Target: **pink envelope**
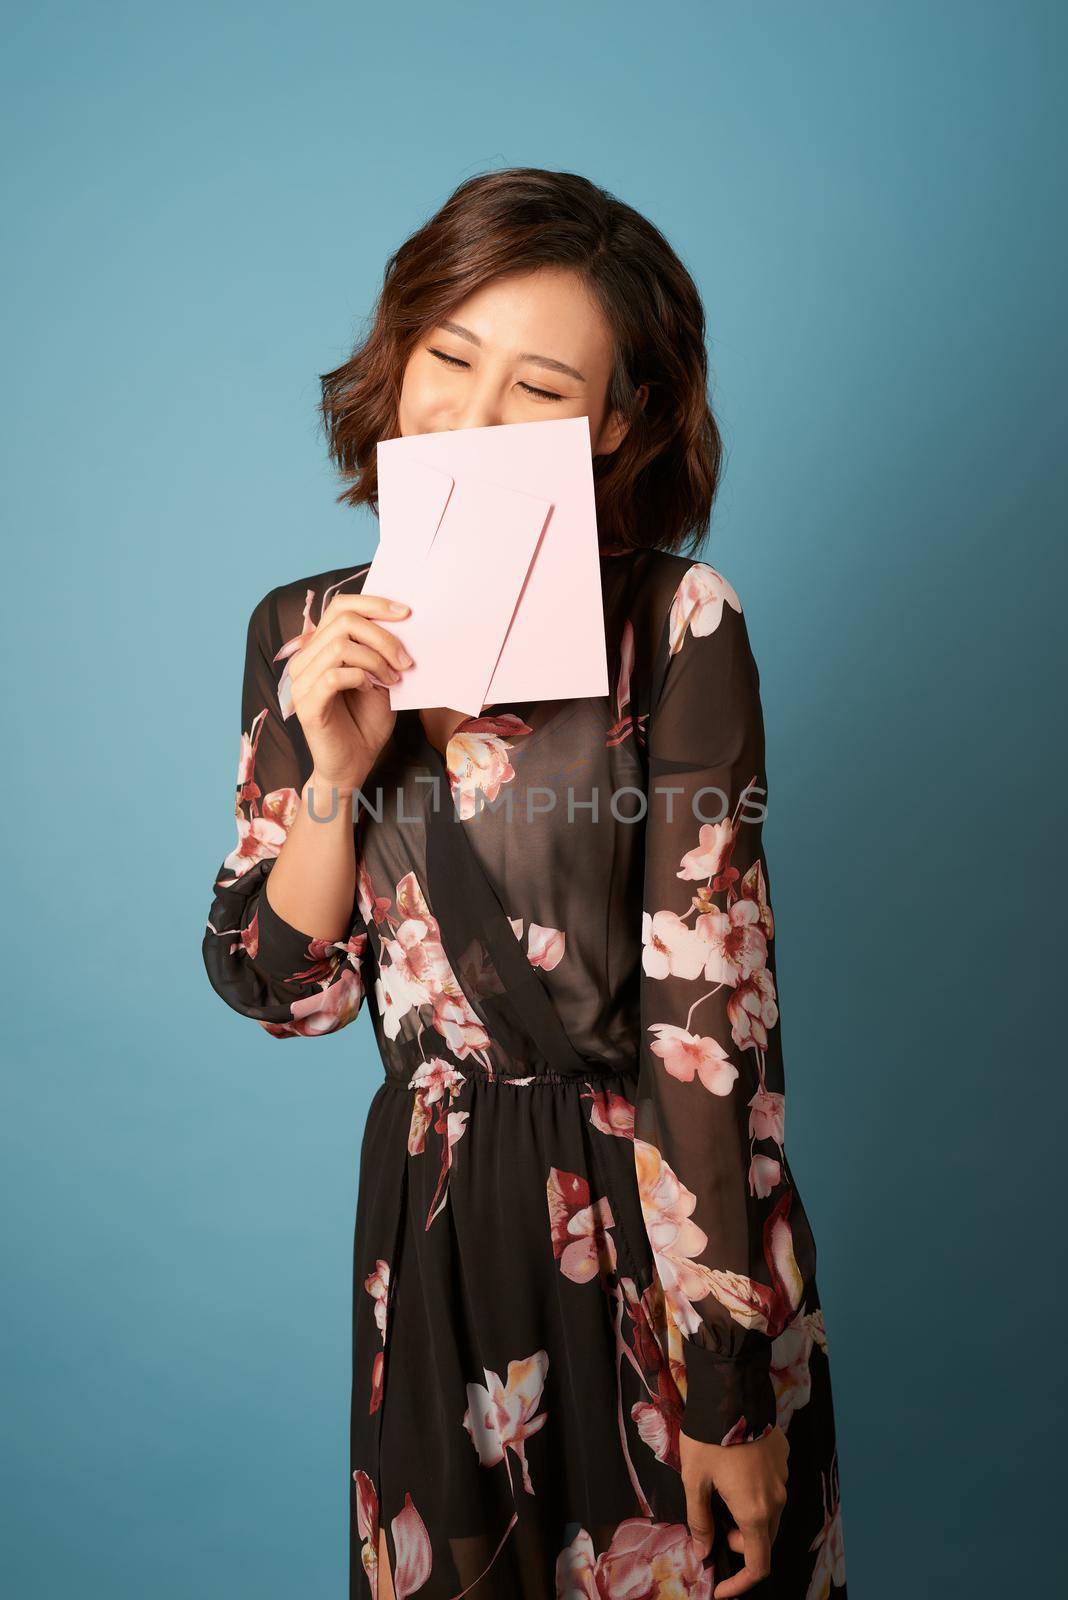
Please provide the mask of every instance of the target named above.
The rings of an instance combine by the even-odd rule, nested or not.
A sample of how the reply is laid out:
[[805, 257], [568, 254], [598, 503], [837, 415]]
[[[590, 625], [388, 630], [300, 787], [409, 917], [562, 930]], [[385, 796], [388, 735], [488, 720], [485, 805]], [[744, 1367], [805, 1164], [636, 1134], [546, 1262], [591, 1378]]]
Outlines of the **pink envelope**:
[[[386, 463], [387, 490], [385, 504], [404, 508], [400, 529], [409, 528], [409, 539], [393, 530], [383, 540], [365, 580], [365, 591], [405, 600], [412, 606], [412, 616], [388, 623], [414, 659], [399, 685], [390, 686], [390, 705], [396, 710], [443, 704], [476, 716], [481, 710], [523, 584], [552, 504], [465, 473], [458, 480], [416, 461]], [[487, 530], [492, 530], [492, 554], [486, 551]]]
[[603, 695], [608, 689], [600, 569], [588, 418], [437, 432], [383, 441], [378, 446], [380, 541], [363, 590], [405, 600], [413, 607], [410, 617], [387, 623], [415, 660], [400, 684], [390, 687], [390, 703], [396, 710], [443, 704], [477, 716], [484, 704]]

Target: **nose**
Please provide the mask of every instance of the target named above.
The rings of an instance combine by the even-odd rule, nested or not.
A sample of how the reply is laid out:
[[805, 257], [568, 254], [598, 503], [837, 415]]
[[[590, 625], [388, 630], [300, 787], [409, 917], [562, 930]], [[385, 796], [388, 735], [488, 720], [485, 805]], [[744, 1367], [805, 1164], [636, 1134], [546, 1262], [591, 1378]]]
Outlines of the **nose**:
[[471, 385], [466, 401], [457, 416], [453, 426], [458, 429], [499, 425], [504, 419], [502, 398], [498, 385], [490, 381], [483, 380], [480, 375]]

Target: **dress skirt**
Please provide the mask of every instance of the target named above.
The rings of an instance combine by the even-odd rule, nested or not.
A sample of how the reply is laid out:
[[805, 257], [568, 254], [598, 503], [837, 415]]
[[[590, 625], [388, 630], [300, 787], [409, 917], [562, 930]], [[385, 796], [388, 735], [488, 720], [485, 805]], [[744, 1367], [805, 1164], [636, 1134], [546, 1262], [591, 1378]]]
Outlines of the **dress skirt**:
[[[437, 1600], [471, 1594], [477, 1600], [590, 1600], [705, 1597], [741, 1564], [725, 1541], [732, 1519], [714, 1495], [715, 1546], [702, 1565], [688, 1536], [678, 1453], [683, 1352], [653, 1269], [633, 1163], [634, 1075], [538, 1073], [517, 1081], [494, 1078], [476, 1066], [424, 1072], [415, 1086], [388, 1076], [370, 1103], [362, 1149], [354, 1269], [350, 1594], [354, 1600], [377, 1600], [378, 1506], [403, 1509], [384, 1525], [396, 1592]], [[809, 1472], [793, 1487], [775, 1540], [773, 1574], [749, 1591], [756, 1598], [829, 1596], [838, 1486]], [[811, 1340], [779, 1384], [788, 1404], [792, 1458], [831, 1462], [834, 1454], [827, 1357]], [[459, 1139], [464, 1162], [449, 1162]]]

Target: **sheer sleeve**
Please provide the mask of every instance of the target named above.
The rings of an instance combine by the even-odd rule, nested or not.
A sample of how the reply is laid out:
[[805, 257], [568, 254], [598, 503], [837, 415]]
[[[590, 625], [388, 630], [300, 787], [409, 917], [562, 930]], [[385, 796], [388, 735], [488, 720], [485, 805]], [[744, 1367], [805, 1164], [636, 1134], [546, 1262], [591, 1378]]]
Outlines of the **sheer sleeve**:
[[635, 1154], [643, 1213], [669, 1310], [683, 1336], [687, 1377], [682, 1430], [697, 1440], [727, 1445], [758, 1438], [776, 1422], [776, 1397], [770, 1369], [772, 1341], [802, 1309], [815, 1268], [815, 1243], [785, 1159], [784, 1086], [775, 979], [774, 926], [761, 830], [767, 804], [759, 676], [737, 594], [713, 567], [694, 562], [680, 581], [659, 643], [648, 732], [649, 784], [642, 925], [641, 1053], [635, 1124]]
[[285, 661], [302, 640], [278, 641], [271, 591], [253, 610], [248, 626], [242, 694], [241, 734], [235, 798], [236, 843], [218, 870], [201, 949], [211, 986], [232, 1009], [257, 1022], [274, 1037], [313, 1036], [336, 1031], [355, 1019], [364, 998], [369, 956], [366, 924], [359, 903], [363, 883], [359, 873], [348, 937], [338, 943], [316, 938], [288, 923], [272, 906], [264, 887], [300, 806], [302, 785], [310, 774], [310, 755], [300, 757], [288, 724], [296, 719], [289, 701]]

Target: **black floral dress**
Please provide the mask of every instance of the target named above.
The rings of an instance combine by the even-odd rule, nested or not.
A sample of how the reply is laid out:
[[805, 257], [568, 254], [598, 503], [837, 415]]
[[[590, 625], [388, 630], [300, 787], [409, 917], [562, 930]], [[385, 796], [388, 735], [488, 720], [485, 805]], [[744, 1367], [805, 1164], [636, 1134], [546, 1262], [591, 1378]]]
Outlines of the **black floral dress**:
[[402, 712], [356, 806], [358, 885], [348, 938], [333, 944], [299, 931], [275, 913], [263, 890], [313, 764], [290, 698], [288, 663], [337, 591], [359, 592], [368, 567], [329, 571], [270, 591], [249, 619], [236, 802], [237, 843], [218, 871], [202, 952], [212, 985], [229, 1005], [280, 1040], [330, 1033], [354, 1020], [365, 997], [385, 1070], [363, 1132], [355, 1237], [351, 1422], [351, 1597], [379, 1596], [379, 1529], [384, 1529], [397, 1597], [550, 1600], [702, 1600], [741, 1563], [725, 1541], [731, 1518], [715, 1496], [716, 1546], [703, 1565], [687, 1532], [678, 1435], [734, 1446], [781, 1426], [790, 1441], [788, 1498], [772, 1553], [772, 1572], [750, 1594], [811, 1600], [846, 1594], [840, 1494], [826, 1333], [815, 1279], [816, 1245], [784, 1148], [784, 1078], [775, 978], [775, 927], [761, 827], [767, 802], [759, 679], [737, 593], [712, 566], [660, 550], [601, 557], [611, 690], [609, 696], [493, 706], [458, 727], [444, 756], [429, 743], [417, 712]]

